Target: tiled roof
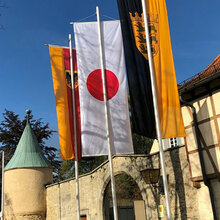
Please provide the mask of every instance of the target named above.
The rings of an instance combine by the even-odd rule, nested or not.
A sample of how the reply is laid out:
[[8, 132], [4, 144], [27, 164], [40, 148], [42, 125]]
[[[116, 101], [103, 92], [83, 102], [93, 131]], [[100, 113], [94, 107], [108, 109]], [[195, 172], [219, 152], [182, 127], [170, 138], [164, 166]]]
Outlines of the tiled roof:
[[220, 73], [220, 53], [213, 61], [211, 64], [206, 67], [206, 69], [194, 76], [184, 81], [178, 85], [178, 89], [180, 90], [188, 87], [204, 80], [210, 77], [216, 75], [214, 74]]

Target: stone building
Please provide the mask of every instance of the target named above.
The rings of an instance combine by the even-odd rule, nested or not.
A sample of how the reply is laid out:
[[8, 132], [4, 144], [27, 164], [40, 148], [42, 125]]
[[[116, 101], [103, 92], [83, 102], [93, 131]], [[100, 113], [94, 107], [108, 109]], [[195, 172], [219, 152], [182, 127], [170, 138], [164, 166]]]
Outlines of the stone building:
[[[219, 131], [220, 117], [220, 55], [205, 70], [179, 86], [184, 124], [187, 134], [187, 138], [174, 138], [170, 140], [164, 140], [164, 149], [165, 161], [171, 206], [171, 211], [173, 219], [205, 220], [220, 219], [220, 175], [219, 171], [220, 163], [220, 135]], [[75, 178], [70, 179], [56, 183], [48, 184], [52, 181], [50, 164], [29, 164], [24, 157], [18, 157], [23, 154], [29, 155], [28, 162], [36, 159], [30, 154], [26, 154], [29, 150], [20, 146], [31, 146], [31, 151], [37, 148], [38, 162], [40, 155], [36, 141], [23, 144], [31, 132], [31, 128], [27, 124], [14, 156], [7, 166], [5, 173], [5, 219], [41, 219], [52, 220], [65, 220], [76, 219]], [[155, 142], [149, 155], [118, 155], [113, 157], [113, 163], [116, 182], [117, 201], [119, 220], [125, 220], [166, 219], [165, 199], [160, 169], [159, 156], [157, 142]], [[112, 199], [109, 189], [110, 174], [108, 160], [90, 173], [80, 176], [79, 180], [80, 198], [80, 212], [82, 220], [112, 220]], [[158, 174], [158, 182], [154, 179]], [[125, 182], [130, 182], [126, 186]]]
[[[173, 219], [200, 219], [205, 220], [220, 219], [220, 176], [219, 172], [220, 160], [220, 151], [219, 153], [220, 139], [219, 127], [220, 119], [220, 56], [218, 56], [205, 70], [183, 83], [179, 88], [184, 123], [187, 135], [187, 138], [174, 138], [170, 140], [164, 140], [166, 170], [168, 179], [169, 189]], [[116, 178], [119, 173], [125, 173], [131, 177], [136, 183], [140, 191], [140, 196], [136, 198], [124, 200], [119, 197], [118, 202], [119, 217], [121, 214], [121, 219], [138, 219], [151, 219], [166, 218], [164, 195], [161, 178], [158, 183], [150, 184], [145, 181], [142, 172], [143, 170], [160, 169], [157, 141], [153, 145], [150, 155], [119, 156], [115, 156], [113, 160]], [[106, 207], [110, 210], [106, 216], [105, 190], [110, 178], [107, 161], [91, 173], [80, 177], [80, 195], [81, 214], [84, 218], [94, 220], [111, 219], [111, 205]], [[75, 179], [66, 181], [47, 186], [47, 219], [70, 219], [75, 217]], [[159, 205], [164, 205], [164, 213], [161, 214], [158, 209]], [[130, 213], [128, 218], [122, 211], [126, 209]]]
[[53, 183], [52, 171], [52, 167], [46, 159], [42, 153], [39, 145], [36, 138], [28, 121], [27, 123], [20, 140], [15, 152], [14, 155], [5, 168], [4, 179], [4, 220], [28, 220], [32, 219], [45, 220], [46, 208], [46, 190], [45, 185]]
[[216, 219], [220, 219], [220, 54], [213, 61], [205, 70], [183, 83], [179, 88], [182, 104], [182, 112], [184, 120], [184, 123], [187, 135], [185, 142], [187, 156], [189, 163], [189, 170], [191, 181], [200, 188], [201, 194], [199, 206], [201, 207], [201, 216], [206, 215], [206, 207], [204, 202], [209, 198], [212, 206], [212, 210]]
[[[198, 204], [200, 212], [200, 218], [214, 219], [213, 214], [214, 212], [215, 219], [220, 219], [220, 134], [219, 130], [220, 122], [220, 54], [213, 61], [205, 70], [185, 81], [179, 85], [179, 92], [181, 99], [182, 113], [187, 136], [185, 138], [175, 138], [164, 140], [164, 148], [166, 149], [175, 147], [185, 145], [186, 153], [189, 169], [190, 179], [194, 186], [198, 188], [199, 196]], [[151, 152], [157, 152], [158, 150], [157, 143], [155, 142]], [[212, 211], [207, 211], [209, 205]]]
[[[159, 161], [159, 154], [157, 153], [148, 156], [140, 155], [114, 156], [113, 161], [116, 178], [120, 173], [125, 173], [131, 177], [136, 183], [138, 187], [140, 195], [133, 199], [122, 199], [117, 191], [117, 198], [119, 217], [120, 220], [127, 219], [127, 220], [134, 219], [135, 215], [137, 220], [154, 219], [158, 219], [158, 205], [164, 205], [164, 217], [166, 216], [165, 203], [161, 177], [158, 183], [151, 184], [147, 184], [142, 174], [143, 170], [160, 168]], [[175, 219], [199, 219], [198, 195], [198, 191], [191, 182], [188, 167], [188, 163], [184, 146], [173, 149], [169, 149], [165, 151], [165, 162], [168, 174], [169, 188], [169, 194], [171, 199], [172, 213]], [[106, 188], [110, 180], [110, 176], [108, 162], [106, 162], [92, 172], [79, 178], [80, 192], [81, 217], [86, 216], [86, 220], [95, 220], [112, 219], [110, 215], [106, 217], [106, 204], [105, 200]], [[74, 178], [69, 180], [47, 186], [47, 220], [61, 219], [63, 220], [76, 219], [75, 182]], [[111, 206], [107, 206], [110, 213]], [[129, 216], [125, 215], [129, 211]]]

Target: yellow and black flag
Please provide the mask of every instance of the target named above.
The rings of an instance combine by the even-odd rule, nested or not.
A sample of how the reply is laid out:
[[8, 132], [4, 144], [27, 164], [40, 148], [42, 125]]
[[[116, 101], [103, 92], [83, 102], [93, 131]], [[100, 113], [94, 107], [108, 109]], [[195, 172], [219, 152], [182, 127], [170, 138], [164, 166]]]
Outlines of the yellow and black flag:
[[[133, 130], [135, 133], [152, 138], [156, 137], [154, 112], [149, 68], [144, 21], [141, 0], [117, 0], [119, 11], [122, 29], [128, 79], [131, 103], [131, 110]], [[185, 132], [182, 118], [175, 73], [170, 38], [168, 20], [165, 0], [146, 0], [146, 8], [148, 19], [148, 23], [154, 69], [155, 71], [155, 75], [157, 99], [162, 138], [183, 137], [185, 136]]]

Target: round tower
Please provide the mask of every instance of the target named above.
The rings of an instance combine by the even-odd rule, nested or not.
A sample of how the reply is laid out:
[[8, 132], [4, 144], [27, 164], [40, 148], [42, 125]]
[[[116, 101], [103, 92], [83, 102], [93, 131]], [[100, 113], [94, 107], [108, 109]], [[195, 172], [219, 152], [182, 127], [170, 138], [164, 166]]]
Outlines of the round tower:
[[53, 171], [52, 167], [42, 153], [41, 148], [31, 127], [29, 123], [28, 116], [31, 112], [27, 110], [27, 123], [20, 140], [15, 151], [14, 155], [5, 168], [4, 177], [4, 219], [7, 220], [22, 220], [44, 220], [46, 213], [46, 190], [45, 185], [53, 183], [52, 171]]

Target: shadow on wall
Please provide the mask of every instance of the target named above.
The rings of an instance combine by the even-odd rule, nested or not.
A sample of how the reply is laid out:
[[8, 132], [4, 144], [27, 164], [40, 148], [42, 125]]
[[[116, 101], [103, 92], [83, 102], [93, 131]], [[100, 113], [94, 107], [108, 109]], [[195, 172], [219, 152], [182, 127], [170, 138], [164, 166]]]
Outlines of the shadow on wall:
[[[219, 166], [218, 162], [217, 149], [216, 144], [220, 144], [219, 137], [220, 136], [219, 129], [218, 121], [216, 113], [215, 105], [212, 94], [209, 97], [211, 105], [211, 110], [207, 102], [208, 98], [206, 98], [204, 103], [203, 103], [199, 101], [197, 102], [198, 106], [197, 118], [199, 123], [199, 126], [200, 140], [203, 148], [202, 153], [204, 161], [205, 170], [205, 174], [215, 176], [212, 179], [207, 176], [207, 183], [211, 184], [210, 185], [210, 189], [212, 193], [214, 198], [213, 197], [212, 203], [215, 208], [215, 215], [217, 215], [217, 218], [220, 218], [220, 201], [218, 197], [218, 193], [220, 185], [219, 181], [215, 181], [220, 179]], [[211, 119], [207, 121], [200, 122], [205, 119]], [[212, 109], [212, 115], [208, 114]], [[216, 182], [218, 185], [214, 184]]]
[[[163, 186], [161, 186], [161, 182], [160, 179], [162, 178], [160, 178], [158, 183], [154, 184], [150, 184], [148, 188], [149, 190], [150, 188], [151, 193], [153, 196], [154, 200], [154, 204], [150, 205], [149, 206], [151, 210], [155, 210], [157, 211], [157, 215], [159, 219], [159, 215], [157, 207], [160, 205], [160, 199], [161, 195], [164, 195], [163, 188]], [[149, 166], [153, 169], [155, 168], [154, 163], [155, 165], [155, 160], [153, 163], [153, 157], [150, 157], [148, 160]], [[156, 168], [160, 167], [159, 160], [158, 158], [157, 162], [157, 166]]]
[[[215, 148], [210, 149], [206, 149], [213, 146], [219, 141], [217, 139], [218, 135], [217, 131], [218, 127], [218, 123], [216, 117], [215, 111], [216, 110], [212, 109], [213, 113], [213, 119], [214, 123], [210, 123], [212, 122], [210, 121], [200, 124], [199, 122], [200, 137], [203, 149], [203, 155], [205, 164], [206, 174], [208, 174], [218, 172], [217, 161], [217, 157]], [[207, 98], [204, 103], [203, 102], [202, 106], [198, 100], [198, 105], [199, 111], [198, 109], [197, 116], [198, 122], [204, 119], [210, 118], [208, 105], [207, 102]], [[210, 96], [210, 100], [212, 100], [212, 96]], [[214, 102], [213, 104], [213, 108], [214, 108]], [[215, 133], [212, 132], [214, 131]], [[194, 136], [196, 139], [195, 135]]]
[[[170, 202], [175, 199], [174, 215], [174, 219], [178, 219], [187, 220], [187, 216], [186, 197], [184, 185], [183, 172], [184, 169], [188, 169], [188, 166], [183, 168], [181, 165], [179, 152], [179, 148], [178, 147], [176, 148], [170, 149], [169, 153], [172, 166], [173, 170], [173, 174], [168, 174], [168, 182], [169, 192]], [[158, 206], [162, 204], [161, 203], [162, 197], [164, 197], [164, 193], [162, 176], [160, 176], [158, 183], [154, 184], [150, 184], [148, 188], [153, 196], [154, 200], [154, 203], [151, 203], [150, 208], [153, 210], [157, 210], [157, 215], [159, 219], [159, 217]], [[149, 161], [151, 168], [155, 168], [155, 160], [153, 163], [152, 156], [151, 158], [150, 156]], [[159, 160], [159, 154], [158, 156], [157, 166], [156, 168], [160, 167]], [[171, 181], [172, 176], [174, 179], [174, 181]]]
[[8, 218], [10, 215], [10, 219], [15, 219], [14, 211], [12, 207], [12, 202], [10, 198], [9, 198], [7, 193], [5, 193], [4, 196], [4, 213], [8, 215]]
[[[175, 188], [174, 192], [175, 192], [173, 196], [175, 200], [175, 206], [174, 219], [179, 219], [178, 211], [178, 207], [179, 207], [181, 218], [183, 220], [187, 219], [187, 211], [185, 193], [184, 183], [183, 174], [180, 159], [179, 153], [179, 149], [177, 149], [173, 151], [171, 149], [170, 154], [170, 156], [174, 174], [175, 182], [174, 186], [171, 186], [174, 190]], [[179, 205], [178, 203], [179, 200]], [[171, 199], [173, 199], [172, 197]]]

